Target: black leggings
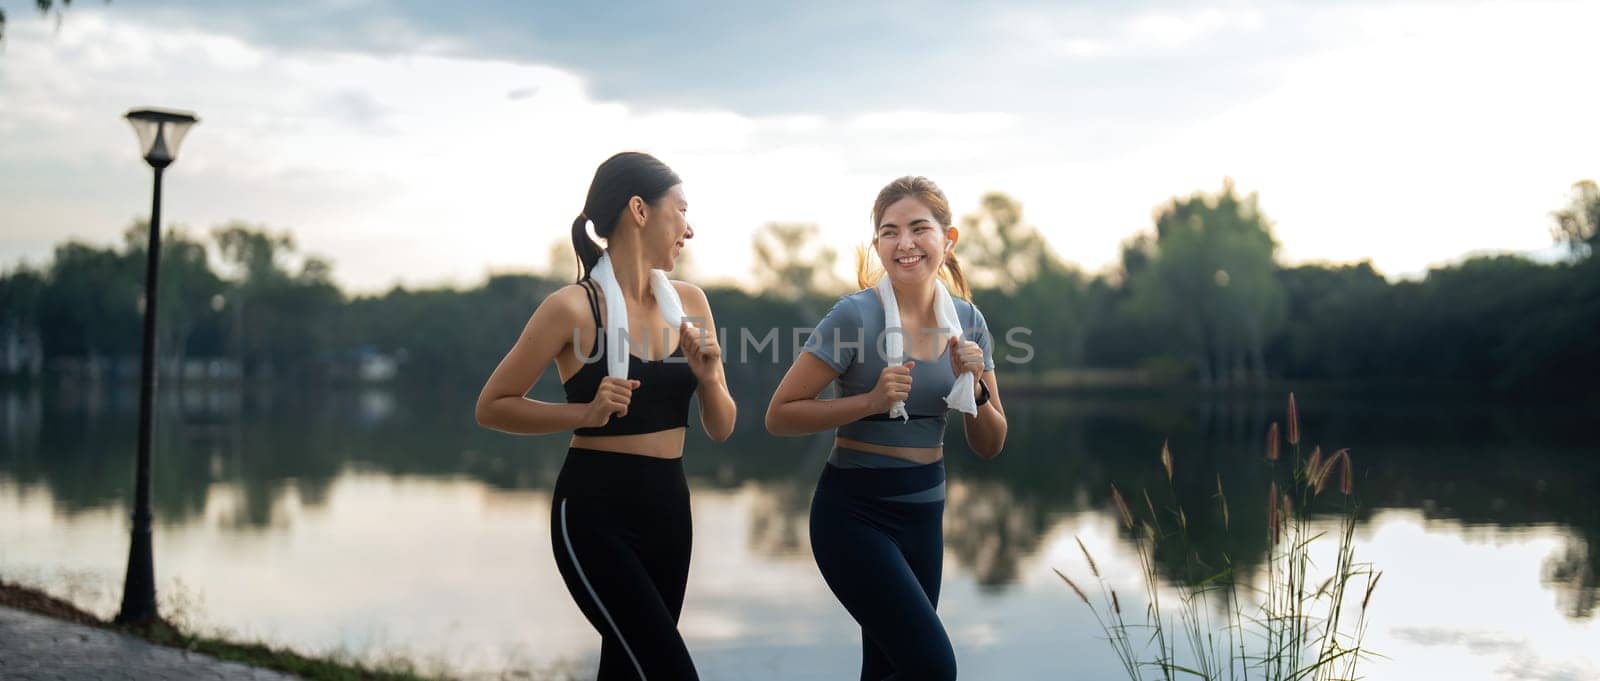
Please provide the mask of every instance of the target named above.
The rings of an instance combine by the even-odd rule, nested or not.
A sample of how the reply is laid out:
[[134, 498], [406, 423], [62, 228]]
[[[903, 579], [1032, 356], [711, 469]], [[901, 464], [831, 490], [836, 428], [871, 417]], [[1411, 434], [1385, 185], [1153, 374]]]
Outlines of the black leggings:
[[688, 492], [681, 461], [571, 447], [559, 475], [552, 500], [551, 529], [555, 559], [569, 591], [587, 619], [603, 637], [597, 681], [664, 681], [697, 680], [697, 674], [677, 625], [684, 597], [690, 559], [692, 530]]
[[862, 629], [863, 657], [861, 677], [862, 681], [942, 681], [956, 678], [955, 656], [950, 640], [935, 611], [940, 589], [943, 546], [942, 521], [944, 501], [908, 502], [885, 499], [926, 490], [944, 482], [943, 462], [905, 468], [881, 469], [842, 468], [826, 465], [812, 500], [810, 520], [811, 548], [826, 583]]

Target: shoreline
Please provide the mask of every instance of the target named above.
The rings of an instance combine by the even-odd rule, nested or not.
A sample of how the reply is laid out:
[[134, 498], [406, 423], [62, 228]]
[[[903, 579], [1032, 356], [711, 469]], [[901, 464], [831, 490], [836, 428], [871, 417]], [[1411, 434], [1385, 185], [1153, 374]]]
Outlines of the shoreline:
[[450, 677], [422, 674], [410, 668], [408, 662], [396, 662], [389, 668], [376, 668], [356, 662], [308, 656], [258, 643], [244, 643], [186, 633], [162, 620], [148, 627], [121, 625], [101, 619], [64, 600], [35, 588], [15, 584], [0, 578], [0, 608], [8, 608], [45, 617], [71, 625], [79, 625], [131, 636], [154, 646], [201, 654], [223, 662], [236, 663], [259, 669], [288, 674], [311, 681], [360, 679], [378, 681], [445, 681]]

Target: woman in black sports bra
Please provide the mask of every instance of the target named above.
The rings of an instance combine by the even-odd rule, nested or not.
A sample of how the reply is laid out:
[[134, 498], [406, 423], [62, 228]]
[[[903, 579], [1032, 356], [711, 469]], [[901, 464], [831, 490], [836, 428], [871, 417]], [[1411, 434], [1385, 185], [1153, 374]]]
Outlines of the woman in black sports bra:
[[[579, 283], [560, 289], [541, 302], [513, 347], [492, 373], [478, 399], [475, 413], [479, 425], [513, 434], [574, 433], [552, 497], [551, 531], [556, 562], [575, 602], [603, 638], [597, 680], [698, 679], [677, 625], [687, 582], [692, 530], [687, 487], [681, 463], [690, 397], [699, 395], [702, 426], [713, 441], [725, 441], [733, 431], [736, 410], [725, 381], [715, 326], [704, 291], [693, 285], [667, 279], [651, 270], [670, 271], [693, 230], [686, 218], [687, 203], [677, 174], [647, 153], [626, 152], [609, 158], [597, 169], [582, 212], [572, 225], [572, 240], [580, 261]], [[526, 395], [553, 360], [563, 378], [565, 405], [528, 399]], [[606, 340], [610, 311], [625, 310], [627, 338]], [[681, 306], [684, 323], [668, 325], [663, 312]], [[608, 245], [603, 251], [589, 236], [584, 226], [589, 222]], [[620, 294], [621, 301], [606, 299], [605, 288]], [[624, 365], [615, 353], [629, 354]]]

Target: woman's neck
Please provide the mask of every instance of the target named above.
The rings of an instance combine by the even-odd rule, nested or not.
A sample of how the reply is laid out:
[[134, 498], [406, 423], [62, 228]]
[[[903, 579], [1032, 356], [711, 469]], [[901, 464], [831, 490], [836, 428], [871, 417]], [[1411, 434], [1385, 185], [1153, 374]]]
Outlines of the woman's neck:
[[650, 291], [649, 270], [636, 250], [624, 243], [611, 244], [607, 249], [611, 262], [612, 268], [625, 299], [642, 303], [647, 301]]
[[920, 315], [930, 314], [934, 308], [937, 284], [935, 279], [930, 278], [925, 281], [918, 283], [905, 283], [897, 282], [891, 279], [891, 283], [896, 299], [900, 306], [902, 316], [906, 316], [906, 311], [914, 312]]

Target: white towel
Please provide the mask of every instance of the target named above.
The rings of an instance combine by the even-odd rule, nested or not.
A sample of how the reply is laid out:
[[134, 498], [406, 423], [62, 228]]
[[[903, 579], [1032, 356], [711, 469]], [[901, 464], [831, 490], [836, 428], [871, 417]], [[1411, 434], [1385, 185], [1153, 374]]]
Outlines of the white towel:
[[[953, 300], [943, 282], [936, 279], [936, 296], [935, 307], [936, 321], [946, 335], [944, 341], [947, 346], [950, 336], [961, 338], [962, 328], [958, 320]], [[945, 398], [946, 406], [972, 416], [977, 416], [974, 376], [964, 372], [956, 380], [955, 385]], [[885, 273], [876, 286], [884, 305], [885, 315], [885, 329], [901, 329], [901, 322], [897, 302], [889, 276]], [[888, 361], [898, 364], [905, 361], [904, 340], [906, 333], [920, 333], [921, 329], [909, 330], [902, 329], [902, 333], [885, 333], [885, 343]], [[909, 417], [903, 402], [896, 402], [887, 413], [892, 418], [899, 418], [907, 422]]]
[[[605, 329], [608, 377], [628, 378], [630, 336], [628, 326], [628, 314], [625, 300], [607, 254], [603, 254], [589, 275], [599, 284], [604, 295], [606, 310]], [[650, 274], [650, 284], [662, 318], [668, 324], [676, 328], [686, 321], [681, 301], [674, 287], [661, 269], [651, 269]]]

